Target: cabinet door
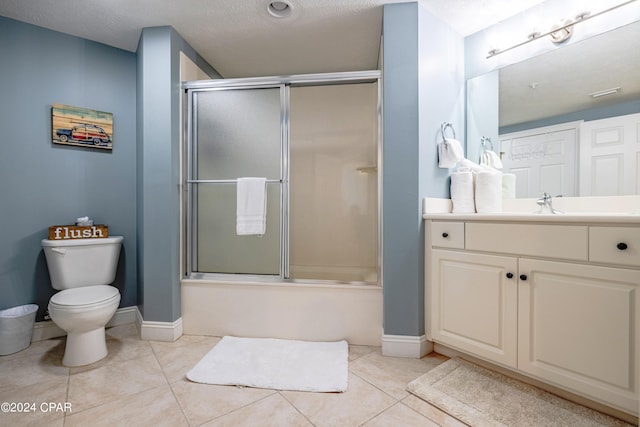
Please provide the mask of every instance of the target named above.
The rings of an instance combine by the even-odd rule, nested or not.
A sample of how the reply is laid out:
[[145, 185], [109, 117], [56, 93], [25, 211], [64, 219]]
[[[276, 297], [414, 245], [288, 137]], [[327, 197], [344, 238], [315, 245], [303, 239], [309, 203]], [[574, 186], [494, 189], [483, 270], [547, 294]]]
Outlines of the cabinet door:
[[636, 322], [640, 300], [640, 271], [557, 262], [521, 259], [519, 265], [519, 318], [518, 369], [588, 397], [607, 402], [616, 407], [633, 412], [638, 411], [638, 381], [636, 374], [640, 347], [638, 343], [639, 331]]
[[[517, 347], [517, 258], [439, 250], [432, 250], [430, 279], [432, 303], [427, 306], [431, 308], [431, 333], [433, 340], [450, 346], [508, 366], [515, 366]], [[508, 272], [512, 277], [508, 278]]]

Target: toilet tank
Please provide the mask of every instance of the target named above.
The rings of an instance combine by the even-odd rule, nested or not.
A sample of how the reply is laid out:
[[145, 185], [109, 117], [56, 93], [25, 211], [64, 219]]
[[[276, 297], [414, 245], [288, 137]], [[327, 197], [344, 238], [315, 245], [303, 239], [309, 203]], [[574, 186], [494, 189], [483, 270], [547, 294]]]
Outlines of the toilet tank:
[[42, 243], [53, 288], [59, 290], [87, 286], [112, 284], [115, 278], [123, 236], [112, 236], [107, 238], [85, 239], [57, 240], [42, 239]]

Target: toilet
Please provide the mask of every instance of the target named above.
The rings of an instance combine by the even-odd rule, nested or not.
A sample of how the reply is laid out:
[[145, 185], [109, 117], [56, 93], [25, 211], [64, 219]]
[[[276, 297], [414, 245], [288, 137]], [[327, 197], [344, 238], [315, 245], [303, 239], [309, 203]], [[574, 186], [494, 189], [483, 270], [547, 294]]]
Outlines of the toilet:
[[87, 365], [98, 361], [107, 356], [108, 352], [106, 345], [105, 326], [115, 313], [120, 303], [120, 294], [117, 288], [108, 285], [114, 282], [123, 236], [113, 236], [108, 238], [57, 240], [42, 239], [42, 243], [49, 271], [52, 287], [59, 291], [51, 297], [48, 306], [49, 314], [54, 323], [67, 332], [66, 346], [62, 362], [66, 366], [71, 367]]

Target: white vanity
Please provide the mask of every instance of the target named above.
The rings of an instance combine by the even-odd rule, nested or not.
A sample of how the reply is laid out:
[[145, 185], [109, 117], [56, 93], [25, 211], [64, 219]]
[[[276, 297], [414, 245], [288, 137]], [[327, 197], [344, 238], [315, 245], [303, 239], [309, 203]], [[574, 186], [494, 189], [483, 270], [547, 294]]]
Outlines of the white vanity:
[[640, 354], [640, 214], [592, 214], [580, 213], [559, 215], [522, 213], [472, 214], [425, 213], [425, 306], [427, 339], [453, 349], [471, 355], [630, 414], [638, 414]]

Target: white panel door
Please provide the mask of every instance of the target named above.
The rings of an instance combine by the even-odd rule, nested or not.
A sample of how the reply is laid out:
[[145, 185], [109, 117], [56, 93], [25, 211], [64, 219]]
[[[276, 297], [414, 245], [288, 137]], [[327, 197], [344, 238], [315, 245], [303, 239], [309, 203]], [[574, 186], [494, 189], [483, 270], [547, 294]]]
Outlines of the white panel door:
[[639, 315], [640, 295], [640, 271], [558, 262], [527, 259], [519, 259], [518, 318], [518, 369], [591, 398], [608, 402], [621, 409], [633, 412], [637, 410], [638, 386], [636, 374], [640, 346], [638, 340], [640, 332], [635, 322]]
[[542, 193], [546, 192], [552, 195], [575, 196], [577, 187], [576, 181], [577, 175], [577, 157], [578, 123], [570, 123], [561, 125], [534, 129], [500, 136], [503, 172], [516, 175], [516, 198], [537, 197]]
[[640, 113], [604, 119], [584, 122], [580, 126], [580, 184], [579, 195], [584, 196], [604, 196], [640, 194]]

